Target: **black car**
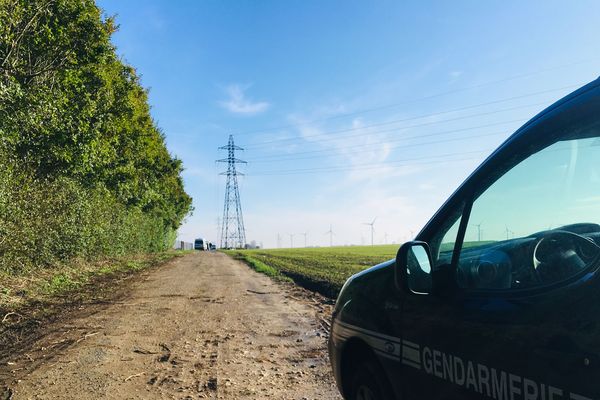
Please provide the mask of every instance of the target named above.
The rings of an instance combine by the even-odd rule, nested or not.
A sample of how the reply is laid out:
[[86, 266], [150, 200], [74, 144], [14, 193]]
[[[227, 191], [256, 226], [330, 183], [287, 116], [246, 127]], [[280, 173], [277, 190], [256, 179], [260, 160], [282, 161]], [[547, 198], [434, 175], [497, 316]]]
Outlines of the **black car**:
[[332, 331], [329, 343], [330, 357], [338, 387], [346, 399], [397, 399], [420, 400], [453, 399], [543, 400], [574, 399], [579, 400], [600, 399], [600, 83], [598, 79], [562, 99], [533, 118], [502, 144], [457, 190], [412, 241], [400, 246], [396, 258], [351, 277], [340, 292], [333, 315]]

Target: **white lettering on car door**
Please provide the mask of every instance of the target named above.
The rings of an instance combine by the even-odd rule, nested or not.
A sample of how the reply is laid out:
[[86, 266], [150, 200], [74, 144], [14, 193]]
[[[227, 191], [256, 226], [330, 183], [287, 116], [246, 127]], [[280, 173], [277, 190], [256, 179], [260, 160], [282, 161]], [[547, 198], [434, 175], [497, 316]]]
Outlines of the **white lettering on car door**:
[[421, 345], [415, 342], [385, 335], [348, 324], [337, 322], [334, 326], [332, 335], [339, 340], [346, 340], [351, 337], [360, 337], [374, 350], [377, 355], [398, 361], [407, 366], [421, 371], [426, 374], [449, 382], [480, 394], [488, 398], [496, 400], [600, 400], [573, 393], [545, 383], [538, 382], [533, 379], [469, 360], [465, 360], [456, 355]]

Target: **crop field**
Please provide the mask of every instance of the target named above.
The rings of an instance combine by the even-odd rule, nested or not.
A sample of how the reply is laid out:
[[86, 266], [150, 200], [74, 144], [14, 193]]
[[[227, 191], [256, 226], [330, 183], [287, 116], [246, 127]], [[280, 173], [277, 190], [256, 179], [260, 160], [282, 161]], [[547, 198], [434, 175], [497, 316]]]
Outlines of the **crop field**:
[[287, 278], [302, 286], [332, 298], [336, 297], [343, 284], [348, 277], [369, 267], [390, 259], [394, 258], [400, 245], [360, 246], [329, 247], [313, 248], [254, 250], [229, 250], [224, 252], [245, 262], [253, 268], [270, 276]]

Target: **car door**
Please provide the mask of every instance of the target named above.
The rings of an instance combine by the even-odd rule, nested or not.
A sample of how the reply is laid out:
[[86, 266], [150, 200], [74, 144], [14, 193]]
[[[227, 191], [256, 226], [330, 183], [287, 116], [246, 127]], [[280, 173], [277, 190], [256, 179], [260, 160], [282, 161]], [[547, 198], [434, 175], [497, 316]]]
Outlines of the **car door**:
[[600, 399], [600, 384], [596, 380], [600, 372], [600, 280], [598, 270], [600, 251], [600, 134], [597, 127], [582, 121], [566, 126], [557, 136], [531, 136], [528, 147], [520, 146], [504, 151], [508, 156], [489, 172], [478, 177], [444, 213], [446, 217], [437, 229], [426, 230], [420, 239], [430, 244], [435, 276], [436, 270], [450, 269], [455, 277], [453, 290], [407, 295], [403, 304], [402, 321], [403, 351], [401, 357], [405, 397], [409, 399], [544, 399]]

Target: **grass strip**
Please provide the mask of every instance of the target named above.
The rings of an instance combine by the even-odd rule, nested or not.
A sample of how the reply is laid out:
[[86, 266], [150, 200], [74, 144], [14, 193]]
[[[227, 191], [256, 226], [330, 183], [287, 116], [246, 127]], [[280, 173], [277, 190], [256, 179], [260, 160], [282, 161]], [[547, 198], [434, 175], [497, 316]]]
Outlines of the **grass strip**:
[[38, 270], [27, 271], [17, 274], [0, 272], [0, 312], [15, 312], [20, 308], [36, 302], [52, 300], [52, 298], [67, 295], [70, 291], [75, 291], [91, 283], [95, 280], [109, 278], [117, 275], [121, 277], [130, 273], [137, 272], [167, 261], [175, 257], [182, 256], [191, 251], [167, 251], [147, 254], [142, 254], [93, 262], [80, 261]]
[[399, 245], [381, 245], [379, 246], [350, 246], [311, 248], [281, 249], [231, 250], [223, 251], [229, 255], [244, 262], [255, 269], [261, 268], [268, 276], [285, 277], [298, 285], [321, 294], [330, 298], [336, 298], [345, 281], [352, 275], [372, 266], [395, 257]]
[[293, 282], [293, 280], [288, 277], [284, 275], [277, 269], [266, 264], [261, 261], [241, 252], [229, 250], [225, 250], [224, 252], [231, 256], [235, 259], [243, 262], [253, 269], [258, 272], [266, 275], [273, 279], [278, 281], [282, 281]]

